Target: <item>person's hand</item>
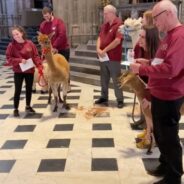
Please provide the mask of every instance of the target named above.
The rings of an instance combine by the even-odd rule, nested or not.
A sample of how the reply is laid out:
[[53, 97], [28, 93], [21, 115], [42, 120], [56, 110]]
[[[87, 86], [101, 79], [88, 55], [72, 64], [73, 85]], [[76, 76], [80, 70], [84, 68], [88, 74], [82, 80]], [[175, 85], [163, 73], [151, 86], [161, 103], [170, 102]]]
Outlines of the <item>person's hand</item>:
[[53, 47], [52, 52], [54, 54], [58, 53], [58, 51], [55, 47], [54, 49]]
[[141, 65], [141, 64], [133, 62], [133, 63], [130, 64], [130, 68], [133, 73], [138, 74], [139, 73], [139, 69]]
[[27, 61], [24, 59], [23, 59], [20, 61], [24, 64], [26, 64]]
[[149, 65], [149, 60], [142, 58], [139, 58], [135, 59], [136, 63], [139, 63], [143, 65]]
[[151, 109], [151, 102], [149, 101], [145, 98], [144, 98], [141, 103], [143, 109], [146, 109], [147, 108]]
[[104, 57], [105, 55], [105, 51], [100, 49], [97, 49], [97, 53], [99, 57]]

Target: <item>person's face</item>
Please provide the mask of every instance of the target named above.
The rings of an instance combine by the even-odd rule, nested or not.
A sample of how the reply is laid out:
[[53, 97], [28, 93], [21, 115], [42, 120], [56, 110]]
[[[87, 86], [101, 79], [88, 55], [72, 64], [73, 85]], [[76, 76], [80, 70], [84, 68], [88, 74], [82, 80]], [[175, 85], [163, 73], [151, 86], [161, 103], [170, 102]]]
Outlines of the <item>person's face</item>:
[[17, 41], [19, 43], [23, 41], [24, 40], [23, 37], [23, 33], [19, 32], [21, 31], [16, 30], [12, 30], [12, 35], [13, 39]]
[[103, 17], [104, 15], [104, 22], [106, 23], [111, 21], [112, 13], [112, 12], [104, 10]]
[[153, 20], [154, 25], [155, 25], [160, 32], [167, 32], [167, 18], [168, 20], [167, 14], [167, 10], [163, 10], [155, 9], [152, 14]]
[[139, 35], [139, 46], [143, 48], [145, 51], [146, 49], [146, 34], [145, 30], [142, 29]]
[[52, 17], [52, 14], [48, 13], [44, 14], [43, 13], [43, 17], [47, 22], [51, 21]]

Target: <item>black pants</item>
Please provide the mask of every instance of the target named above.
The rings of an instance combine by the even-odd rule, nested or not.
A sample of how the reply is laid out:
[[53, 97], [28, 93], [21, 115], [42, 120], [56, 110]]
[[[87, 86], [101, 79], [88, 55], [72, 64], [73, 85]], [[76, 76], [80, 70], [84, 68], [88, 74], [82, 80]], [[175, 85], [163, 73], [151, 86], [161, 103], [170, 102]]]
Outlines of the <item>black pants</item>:
[[155, 138], [157, 144], [161, 154], [160, 157], [160, 161], [164, 164], [165, 164], [167, 169], [167, 173], [165, 177], [169, 179], [169, 181], [174, 182], [177, 178], [181, 178], [182, 174], [183, 174], [182, 157], [182, 148], [180, 144], [180, 141], [178, 133], [179, 133], [179, 121], [181, 116], [180, 113], [180, 108], [183, 102], [183, 98], [178, 99], [169, 101], [161, 100], [157, 98], [152, 96], [152, 108], [151, 106], [153, 121], [153, 130]]
[[59, 54], [63, 55], [68, 62], [69, 62], [70, 56], [70, 49], [66, 49], [58, 51]]
[[14, 108], [17, 109], [18, 109], [19, 106], [20, 96], [22, 88], [23, 81], [25, 78], [26, 90], [26, 106], [30, 106], [31, 99], [32, 95], [32, 91], [33, 79], [34, 74], [22, 73], [15, 73], [14, 76], [15, 91], [14, 94]]
[[[58, 51], [59, 54], [63, 55], [68, 62], [69, 62], [70, 56], [70, 49], [68, 49], [70, 48]], [[70, 75], [69, 78], [68, 82], [70, 85]]]

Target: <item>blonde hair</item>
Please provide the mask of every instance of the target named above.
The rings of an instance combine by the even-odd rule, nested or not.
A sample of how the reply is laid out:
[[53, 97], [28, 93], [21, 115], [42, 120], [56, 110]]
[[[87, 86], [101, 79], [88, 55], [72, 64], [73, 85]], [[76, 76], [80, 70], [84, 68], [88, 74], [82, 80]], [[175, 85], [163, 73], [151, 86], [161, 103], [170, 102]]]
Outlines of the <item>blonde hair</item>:
[[152, 11], [153, 10], [148, 10], [143, 13], [143, 17], [145, 17], [147, 25], [150, 26], [154, 25], [153, 24]]

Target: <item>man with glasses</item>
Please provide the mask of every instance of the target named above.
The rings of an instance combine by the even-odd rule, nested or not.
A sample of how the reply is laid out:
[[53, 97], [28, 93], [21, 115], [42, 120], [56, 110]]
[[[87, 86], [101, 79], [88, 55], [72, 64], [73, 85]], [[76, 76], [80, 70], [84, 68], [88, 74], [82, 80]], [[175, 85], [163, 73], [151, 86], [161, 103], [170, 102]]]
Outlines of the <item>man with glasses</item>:
[[149, 77], [148, 87], [149, 87], [151, 95], [151, 108], [153, 120], [153, 131], [155, 138], [157, 144], [160, 152], [160, 159], [159, 157], [160, 165], [156, 169], [148, 172], [148, 174], [155, 176], [163, 177], [164, 178], [154, 183], [155, 184], [181, 184], [181, 178], [183, 174], [182, 154], [182, 150], [178, 133], [179, 131], [180, 109], [183, 102], [184, 90], [184, 51], [183, 53], [184, 45], [184, 27], [179, 21], [177, 17], [177, 9], [175, 5], [170, 1], [166, 0], [162, 0], [154, 6], [152, 13], [154, 23], [160, 32], [164, 32], [168, 34], [162, 41], [156, 53], [155, 58], [151, 61], [151, 66], [141, 65], [137, 63], [133, 63], [130, 67], [134, 73], [138, 73], [141, 75], [145, 75]]

